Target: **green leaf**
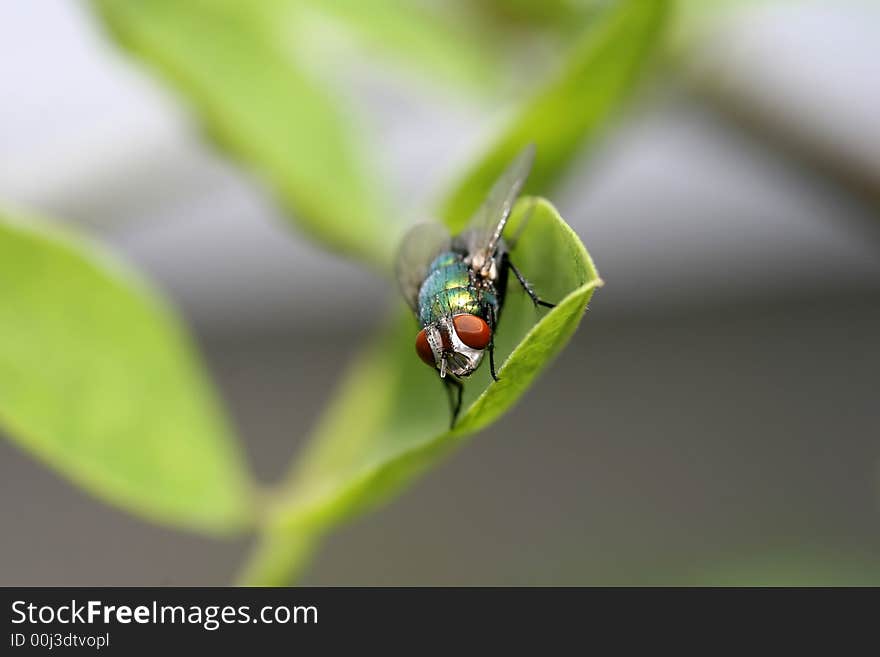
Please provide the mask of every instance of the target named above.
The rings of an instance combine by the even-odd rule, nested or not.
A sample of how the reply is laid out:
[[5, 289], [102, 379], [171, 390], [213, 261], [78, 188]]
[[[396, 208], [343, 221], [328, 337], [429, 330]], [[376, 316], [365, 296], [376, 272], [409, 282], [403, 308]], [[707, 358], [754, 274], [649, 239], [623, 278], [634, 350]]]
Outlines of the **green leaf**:
[[79, 485], [108, 502], [156, 521], [207, 531], [224, 532], [241, 528], [249, 514], [250, 494], [240, 455], [186, 334], [171, 311], [145, 283], [104, 251], [31, 218], [17, 220], [0, 210], [0, 430], [13, 441]]
[[[412, 341], [418, 326], [405, 314], [387, 327], [353, 367], [288, 484], [278, 494], [265, 519], [265, 530], [241, 580], [250, 584], [279, 584], [287, 581], [301, 569], [322, 534], [336, 524], [381, 502], [467, 436], [491, 423], [512, 406], [572, 335], [594, 290], [601, 283], [586, 252], [577, 237], [546, 201], [539, 201], [513, 256], [544, 297], [560, 300], [558, 306], [542, 317], [524, 295], [510, 294], [497, 337], [500, 356], [508, 355], [500, 371], [501, 381], [493, 384], [484, 370], [469, 382], [465, 411], [453, 432], [445, 429], [449, 411], [438, 378], [413, 355]], [[539, 154], [528, 189], [544, 189], [562, 172], [581, 143], [594, 134], [623, 99], [658, 39], [670, 5], [667, 1], [625, 0], [616, 3], [600, 20], [594, 21], [574, 50], [562, 75], [525, 106], [496, 144], [449, 198], [442, 213], [451, 230], [458, 232], [477, 208], [495, 179], [528, 142], [536, 142]], [[507, 234], [514, 234], [528, 207], [520, 202]]]
[[279, 3], [190, 0], [93, 0], [96, 7], [119, 42], [166, 77], [194, 109], [206, 130], [220, 145], [261, 175], [270, 185], [300, 227], [323, 245], [374, 264], [387, 264], [391, 248], [383, 237], [390, 221], [376, 192], [379, 188], [361, 158], [359, 146], [349, 121], [326, 86], [313, 79], [292, 53], [273, 21]]
[[474, 7], [494, 18], [495, 22], [531, 25], [551, 25], [555, 27], [570, 27], [573, 21], [582, 20], [585, 12], [589, 10], [598, 1], [564, 0], [483, 0]]
[[[675, 577], [676, 583], [692, 586], [742, 586], [759, 587], [796, 586], [880, 586], [880, 562], [875, 554], [847, 546], [815, 547], [806, 544], [790, 546], [786, 551], [778, 549], [761, 554], [749, 555], [718, 563], [695, 567]], [[659, 585], [669, 585], [669, 579], [667, 575]]]
[[571, 159], [585, 141], [597, 133], [626, 95], [659, 39], [671, 4], [665, 0], [622, 0], [614, 3], [603, 18], [591, 22], [570, 56], [560, 76], [543, 89], [519, 111], [498, 140], [476, 164], [447, 199], [441, 214], [453, 229], [460, 230], [482, 202], [485, 192], [514, 157], [529, 143], [536, 143], [538, 156], [525, 190], [544, 193], [564, 170]]
[[677, 0], [677, 11], [678, 18], [676, 22], [675, 37], [684, 41], [692, 41], [694, 37], [706, 30], [711, 30], [727, 20], [753, 8], [774, 5], [780, 6], [797, 2], [799, 0], [716, 0], [709, 2], [702, 0]]
[[387, 55], [391, 63], [430, 73], [432, 82], [438, 80], [464, 84], [475, 90], [494, 86], [501, 67], [497, 50], [488, 43], [485, 32], [473, 20], [473, 11], [462, 15], [446, 3], [415, 3], [410, 0], [325, 0], [294, 1], [285, 0], [283, 4], [287, 32], [293, 45], [301, 48], [302, 57], [307, 57], [327, 49], [325, 44], [313, 42], [316, 38], [320, 40], [325, 30], [331, 32], [344, 31], [372, 50]]
[[319, 536], [333, 525], [384, 500], [463, 439], [496, 420], [517, 401], [573, 334], [600, 279], [581, 241], [546, 200], [520, 200], [505, 233], [515, 236], [524, 217], [530, 217], [511, 255], [542, 296], [559, 303], [552, 311], [535, 307], [513, 278], [496, 338], [500, 382], [492, 383], [485, 366], [466, 383], [465, 409], [454, 430], [448, 431], [449, 407], [437, 373], [417, 358], [413, 345], [418, 326], [409, 311], [401, 312], [355, 364], [319, 425], [310, 446], [298, 464], [289, 484], [278, 494], [267, 517], [267, 530], [253, 560], [242, 577], [248, 584], [281, 584], [300, 567]]

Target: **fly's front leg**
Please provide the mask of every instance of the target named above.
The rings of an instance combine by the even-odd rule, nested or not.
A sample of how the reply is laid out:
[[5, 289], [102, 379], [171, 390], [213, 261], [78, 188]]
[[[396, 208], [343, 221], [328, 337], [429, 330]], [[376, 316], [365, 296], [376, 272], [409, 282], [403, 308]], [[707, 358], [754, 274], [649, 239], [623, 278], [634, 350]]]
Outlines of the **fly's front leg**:
[[447, 376], [440, 380], [443, 380], [449, 398], [451, 415], [450, 429], [454, 428], [456, 422], [462, 405], [463, 383], [452, 376]]
[[554, 308], [556, 304], [545, 301], [538, 296], [530, 284], [508, 258], [506, 263], [534, 304], [550, 308]]
[[492, 329], [490, 341], [488, 347], [489, 352], [490, 372], [493, 380], [497, 382], [499, 379], [496, 372], [494, 357], [495, 344], [494, 346], [495, 330], [497, 323], [497, 319], [493, 305], [486, 306], [486, 315], [489, 320], [489, 324]]

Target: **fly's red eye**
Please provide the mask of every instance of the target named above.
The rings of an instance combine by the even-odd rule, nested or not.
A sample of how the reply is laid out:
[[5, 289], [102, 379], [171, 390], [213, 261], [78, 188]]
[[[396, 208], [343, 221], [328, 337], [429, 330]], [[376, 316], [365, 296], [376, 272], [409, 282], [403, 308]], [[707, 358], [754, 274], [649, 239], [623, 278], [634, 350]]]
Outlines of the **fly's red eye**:
[[426, 335], [425, 329], [422, 329], [417, 336], [415, 345], [417, 353], [421, 359], [427, 364], [435, 368], [435, 362], [434, 355]]
[[453, 317], [453, 322], [455, 330], [460, 340], [466, 345], [474, 349], [483, 349], [487, 347], [491, 340], [492, 335], [491, 330], [487, 323], [481, 318], [475, 315], [469, 314], [461, 314]]

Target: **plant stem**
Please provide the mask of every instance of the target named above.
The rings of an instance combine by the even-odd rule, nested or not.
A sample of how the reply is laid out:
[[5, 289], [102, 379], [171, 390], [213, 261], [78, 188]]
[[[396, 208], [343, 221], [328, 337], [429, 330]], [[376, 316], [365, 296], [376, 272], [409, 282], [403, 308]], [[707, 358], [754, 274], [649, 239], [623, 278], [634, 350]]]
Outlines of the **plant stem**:
[[240, 586], [283, 586], [293, 584], [301, 575], [314, 552], [319, 538], [317, 533], [306, 530], [300, 533], [294, 533], [288, 530], [282, 531], [266, 530], [258, 539], [236, 578], [236, 584]]

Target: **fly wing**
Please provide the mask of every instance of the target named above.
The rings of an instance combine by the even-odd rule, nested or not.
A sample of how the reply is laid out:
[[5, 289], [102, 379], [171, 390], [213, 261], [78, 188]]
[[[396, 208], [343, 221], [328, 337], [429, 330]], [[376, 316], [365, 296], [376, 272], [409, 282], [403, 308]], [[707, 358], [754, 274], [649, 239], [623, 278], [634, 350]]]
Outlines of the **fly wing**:
[[466, 230], [466, 242], [469, 253], [473, 256], [481, 253], [480, 262], [484, 262], [495, 253], [496, 248], [516, 200], [531, 169], [535, 154], [534, 144], [529, 144], [513, 161], [494, 184], [483, 204], [472, 218]]
[[411, 308], [418, 314], [418, 293], [427, 275], [429, 266], [436, 256], [451, 247], [451, 240], [448, 230], [443, 226], [437, 223], [421, 223], [410, 228], [403, 238], [396, 260], [396, 276], [401, 292]]

